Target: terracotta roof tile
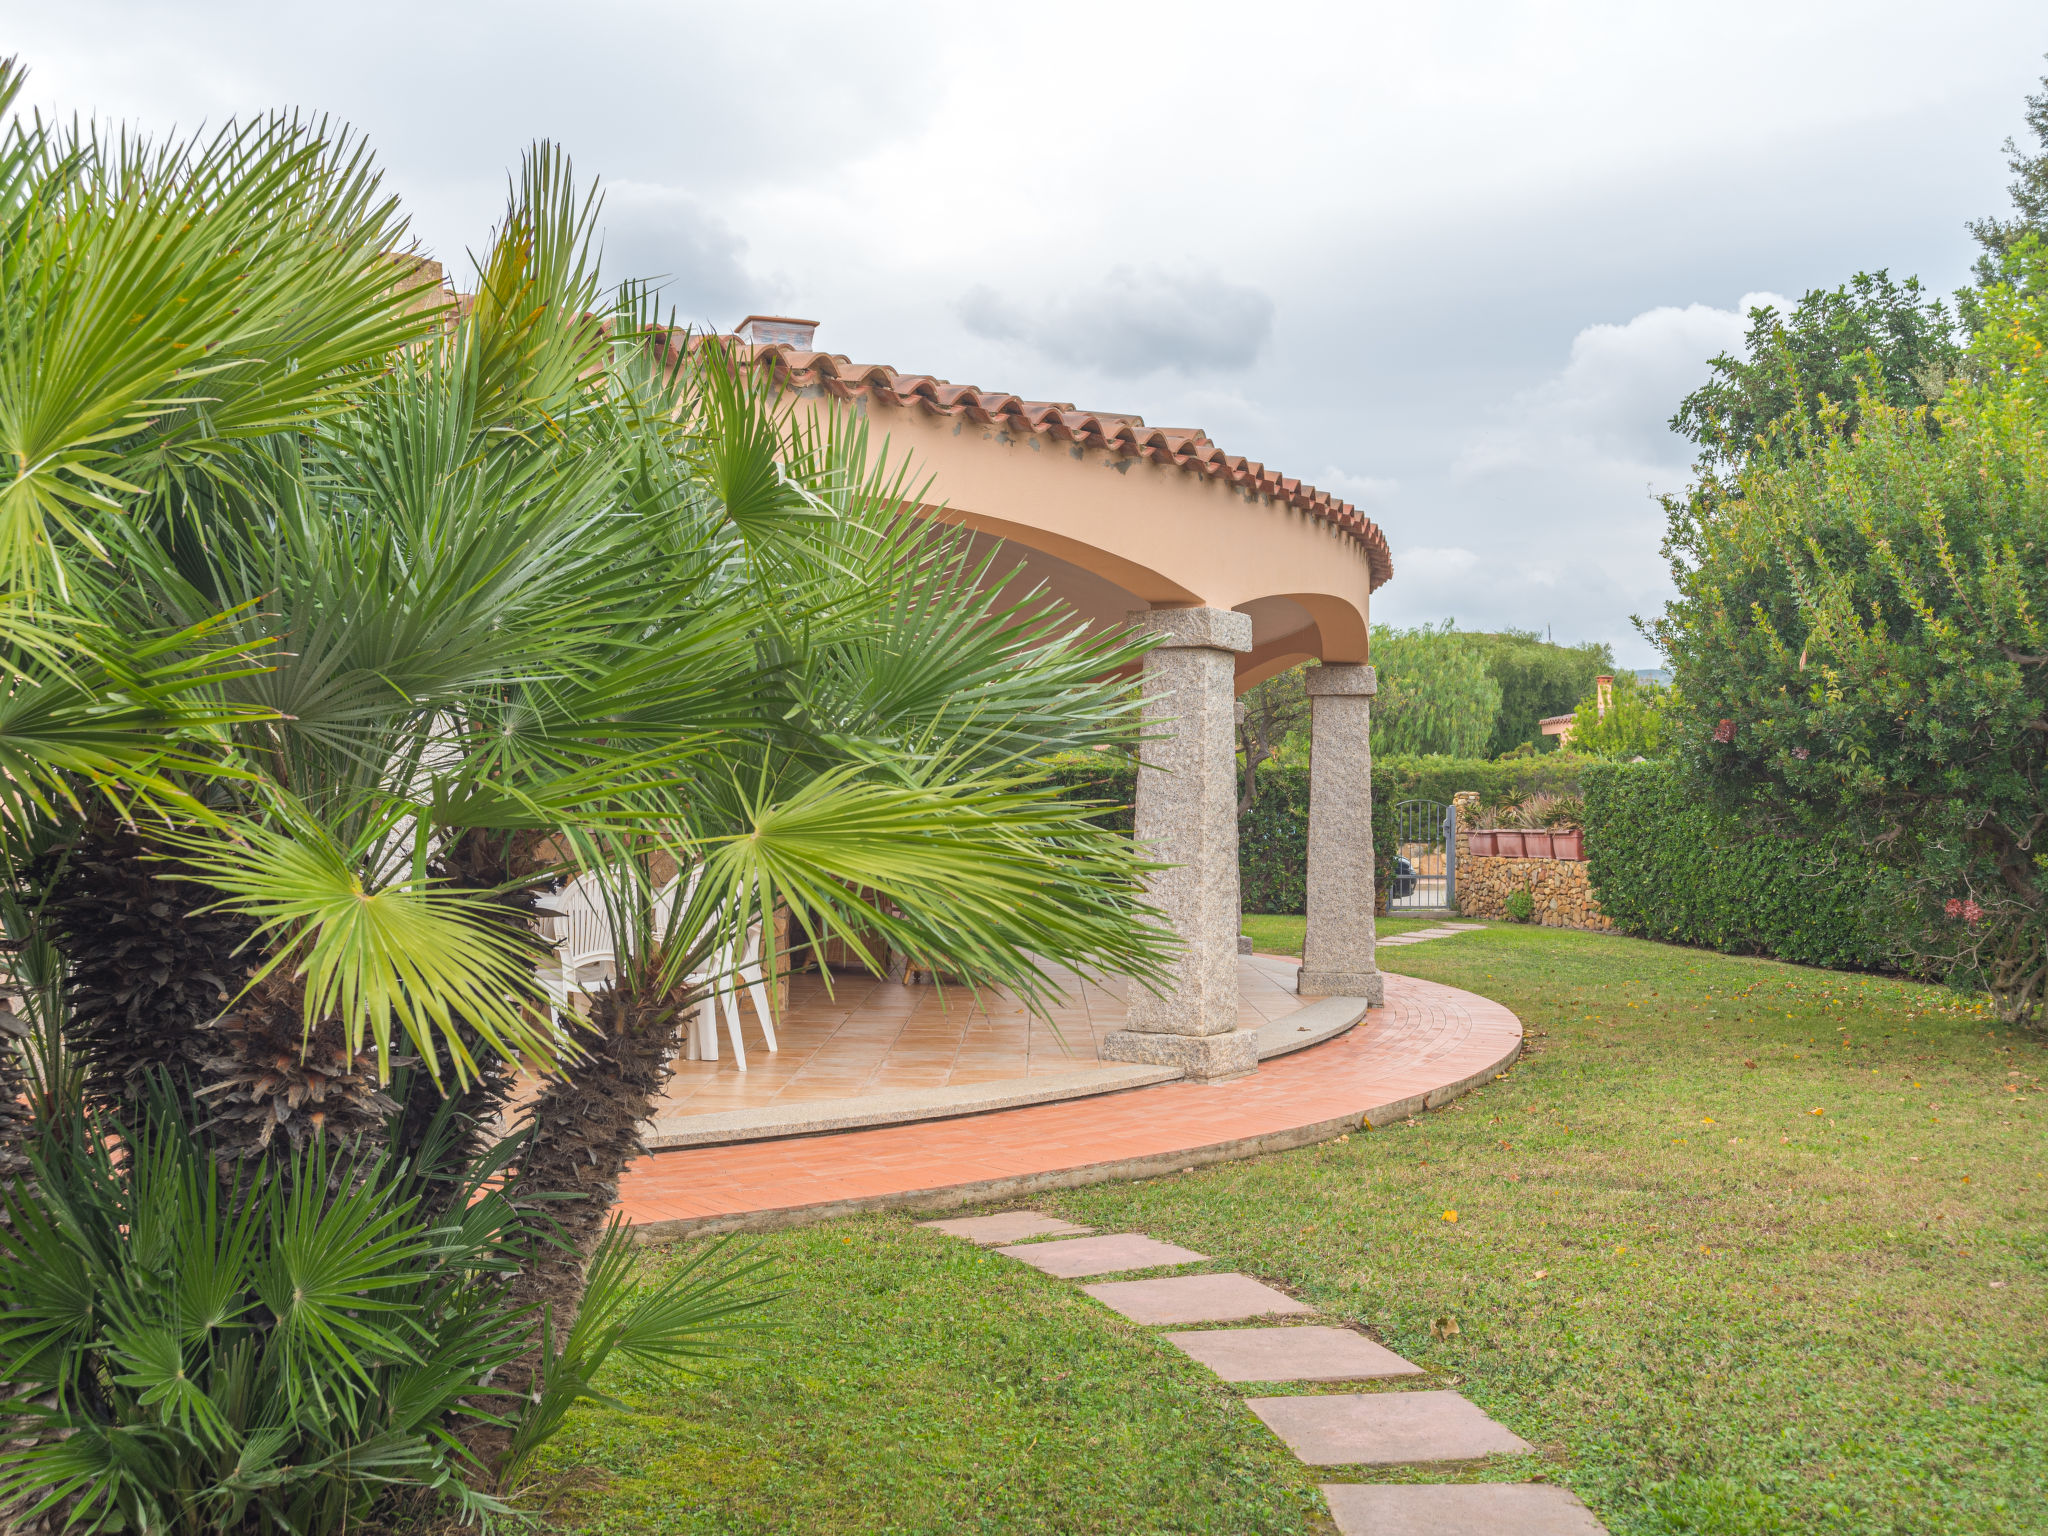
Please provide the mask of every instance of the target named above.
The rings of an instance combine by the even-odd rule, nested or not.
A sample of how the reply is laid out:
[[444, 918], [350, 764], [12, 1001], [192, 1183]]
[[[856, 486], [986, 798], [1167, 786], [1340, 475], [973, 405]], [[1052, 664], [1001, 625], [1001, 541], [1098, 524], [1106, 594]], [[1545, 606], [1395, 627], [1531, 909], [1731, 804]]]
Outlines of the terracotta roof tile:
[[788, 385], [846, 400], [868, 395], [883, 403], [957, 417], [1015, 432], [1027, 432], [1182, 468], [1262, 494], [1339, 528], [1367, 551], [1375, 590], [1394, 573], [1391, 552], [1383, 531], [1351, 505], [1292, 477], [1282, 477], [1258, 462], [1224, 454], [1199, 428], [1149, 428], [1138, 415], [1080, 410], [1070, 403], [1023, 400], [1018, 395], [953, 383], [927, 375], [900, 373], [883, 365], [858, 365], [845, 356], [775, 344], [752, 347], [737, 337], [727, 337], [726, 343], [756, 362], [769, 362]]

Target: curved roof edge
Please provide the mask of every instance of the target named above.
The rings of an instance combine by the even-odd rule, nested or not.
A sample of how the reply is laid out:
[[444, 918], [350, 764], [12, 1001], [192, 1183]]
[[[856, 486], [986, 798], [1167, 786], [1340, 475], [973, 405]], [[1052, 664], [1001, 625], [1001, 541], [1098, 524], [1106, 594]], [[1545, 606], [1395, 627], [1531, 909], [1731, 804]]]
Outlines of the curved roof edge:
[[954, 384], [932, 376], [901, 373], [885, 365], [855, 364], [844, 355], [801, 351], [787, 344], [751, 345], [737, 336], [719, 338], [737, 353], [773, 366], [779, 379], [795, 389], [815, 389], [834, 398], [849, 400], [864, 396], [888, 405], [910, 408], [1101, 449], [1180, 468], [1259, 493], [1339, 529], [1367, 552], [1374, 591], [1393, 575], [1392, 553], [1383, 530], [1349, 503], [1241, 456], [1226, 455], [1199, 429], [1148, 427], [1137, 415], [1077, 410], [1072, 404], [1026, 400], [1016, 395]]

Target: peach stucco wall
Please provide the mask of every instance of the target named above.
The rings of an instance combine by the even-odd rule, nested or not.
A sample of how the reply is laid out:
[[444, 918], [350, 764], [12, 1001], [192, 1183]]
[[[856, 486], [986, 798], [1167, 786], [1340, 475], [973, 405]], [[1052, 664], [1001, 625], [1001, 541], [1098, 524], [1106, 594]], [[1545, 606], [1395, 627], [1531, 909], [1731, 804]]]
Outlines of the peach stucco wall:
[[[936, 514], [1090, 573], [1129, 595], [1131, 608], [1201, 605], [1249, 611], [1254, 617], [1254, 651], [1238, 661], [1239, 689], [1310, 656], [1341, 663], [1367, 661], [1371, 571], [1366, 551], [1345, 533], [1287, 505], [1198, 473], [904, 407], [872, 404], [863, 398], [853, 407], [867, 412], [872, 447], [887, 446], [891, 461], [909, 454], [913, 484], [931, 479], [927, 499]], [[846, 409], [845, 404], [813, 395], [806, 407]], [[1094, 604], [1105, 609], [1115, 595], [1095, 584]]]

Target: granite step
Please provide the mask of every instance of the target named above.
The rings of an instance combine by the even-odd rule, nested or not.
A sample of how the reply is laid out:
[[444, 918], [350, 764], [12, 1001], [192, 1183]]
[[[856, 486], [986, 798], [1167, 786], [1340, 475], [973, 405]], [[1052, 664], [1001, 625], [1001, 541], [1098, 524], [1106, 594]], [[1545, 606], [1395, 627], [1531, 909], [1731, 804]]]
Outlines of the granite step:
[[1208, 1256], [1133, 1232], [997, 1248], [998, 1252], [1059, 1278], [1076, 1278], [1141, 1269], [1159, 1268], [1206, 1262]]
[[1222, 1273], [1095, 1284], [1083, 1287], [1083, 1291], [1133, 1322], [1157, 1326], [1242, 1321], [1265, 1316], [1309, 1314], [1315, 1309], [1244, 1274]]
[[1569, 1490], [1550, 1484], [1321, 1485], [1340, 1536], [1606, 1536], [1606, 1529]]
[[1529, 1453], [1533, 1448], [1455, 1391], [1437, 1390], [1334, 1395], [1249, 1398], [1246, 1405], [1307, 1464], [1392, 1466], [1480, 1460], [1492, 1455]]
[[1297, 1325], [1258, 1328], [1201, 1330], [1166, 1334], [1164, 1339], [1229, 1382], [1336, 1381], [1392, 1379], [1427, 1374], [1421, 1369], [1353, 1330], [1338, 1327]]

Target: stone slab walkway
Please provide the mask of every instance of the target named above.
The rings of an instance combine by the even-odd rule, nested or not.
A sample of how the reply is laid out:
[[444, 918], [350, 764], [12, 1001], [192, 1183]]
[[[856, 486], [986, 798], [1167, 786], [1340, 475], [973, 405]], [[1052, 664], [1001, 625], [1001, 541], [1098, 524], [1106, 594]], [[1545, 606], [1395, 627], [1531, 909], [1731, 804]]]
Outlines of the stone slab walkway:
[[1475, 923], [1446, 923], [1431, 928], [1406, 932], [1376, 939], [1376, 947], [1401, 946], [1455, 936], [1460, 933], [1472, 931], [1483, 931], [1486, 925]]
[[1034, 1238], [1057, 1236], [1080, 1236], [1092, 1234], [1094, 1229], [1032, 1212], [1019, 1211], [979, 1217], [929, 1221], [918, 1224], [985, 1246], [1011, 1244]]
[[1494, 1454], [1527, 1454], [1532, 1448], [1454, 1390], [1249, 1398], [1249, 1408], [1307, 1464], [1396, 1466], [1420, 1463], [1481, 1460]]
[[1416, 1366], [1351, 1329], [1302, 1324], [1298, 1326], [1233, 1329], [1220, 1328], [1164, 1334], [1164, 1339], [1229, 1382], [1328, 1382], [1387, 1379], [1426, 1374]]
[[1452, 1485], [1322, 1485], [1334, 1520], [1342, 1536], [1605, 1536], [1605, 1529], [1569, 1490], [1550, 1484], [1456, 1484]]
[[1313, 1313], [1313, 1308], [1242, 1273], [1225, 1273], [1098, 1284], [1084, 1287], [1085, 1292], [1131, 1321], [1151, 1326], [1230, 1322], [1268, 1316]]
[[[1483, 1460], [1493, 1455], [1527, 1455], [1534, 1448], [1456, 1391], [1395, 1389], [1376, 1392], [1250, 1397], [1245, 1404], [1309, 1466], [1406, 1466]], [[1605, 1529], [1568, 1490], [1545, 1484], [1327, 1484], [1322, 1490], [1341, 1536], [1605, 1536]], [[1293, 1324], [1256, 1328], [1204, 1329], [1161, 1336], [1228, 1382], [1318, 1382], [1425, 1375], [1421, 1370], [1351, 1329]], [[1127, 1318], [1148, 1325], [1238, 1321], [1249, 1317], [1313, 1313], [1313, 1308], [1246, 1275], [1223, 1272], [1083, 1286], [1082, 1290]], [[1161, 1262], [1203, 1263], [1202, 1255], [1134, 1233], [1084, 1238], [1051, 1238], [1002, 1248], [999, 1252], [1057, 1276], [1102, 1273], [1095, 1265], [1113, 1259], [1127, 1268], [1149, 1267], [1162, 1254], [1182, 1255]], [[1037, 1213], [1011, 1212], [999, 1216], [923, 1224], [973, 1242], [999, 1222], [1036, 1218], [1048, 1229], [1058, 1223]]]
[[1207, 1256], [1133, 1232], [1050, 1243], [1036, 1243], [1000, 1248], [996, 1250], [1058, 1278], [1076, 1278], [1143, 1269], [1179, 1266], [1207, 1261]]
[[1310, 1144], [1364, 1124], [1384, 1125], [1441, 1104], [1506, 1068], [1521, 1049], [1521, 1024], [1504, 1006], [1460, 989], [1390, 973], [1385, 976], [1386, 1005], [1334, 1040], [1265, 1062], [1253, 1076], [1222, 1084], [1173, 1083], [1092, 1098], [922, 1123], [657, 1152], [635, 1161], [622, 1180], [620, 1210], [648, 1238], [766, 1229], [873, 1209], [958, 1205], [1119, 1178], [1154, 1176], [1209, 1162]]

